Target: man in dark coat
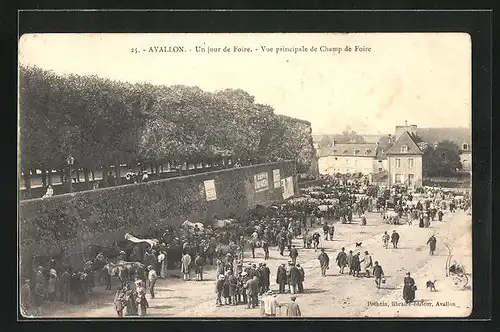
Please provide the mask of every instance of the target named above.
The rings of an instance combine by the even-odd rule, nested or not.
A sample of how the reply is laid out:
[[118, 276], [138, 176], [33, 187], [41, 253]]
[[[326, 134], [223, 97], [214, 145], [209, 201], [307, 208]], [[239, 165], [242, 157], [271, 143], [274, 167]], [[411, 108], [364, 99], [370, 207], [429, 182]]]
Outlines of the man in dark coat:
[[326, 223], [323, 227], [323, 229], [325, 240], [328, 240], [329, 228], [329, 227]]
[[296, 266], [299, 271], [300, 275], [300, 278], [298, 284], [297, 283], [298, 289], [298, 293], [303, 293], [304, 291], [303, 283], [304, 283], [305, 278], [305, 274], [304, 269], [299, 265], [301, 264], [297, 264]]
[[291, 259], [294, 264], [296, 263], [296, 260], [298, 256], [298, 252], [295, 246], [296, 245], [293, 245], [290, 251], [289, 255]]
[[399, 235], [396, 231], [397, 230], [393, 230], [393, 232], [391, 236], [391, 241], [393, 245], [393, 248], [397, 248], [400, 236]]
[[267, 239], [263, 239], [265, 240], [262, 240], [262, 247], [264, 251], [265, 256], [264, 259], [267, 260], [269, 259], [269, 244]]
[[289, 279], [288, 277], [291, 295], [297, 293], [297, 286], [300, 281], [300, 273], [298, 269], [295, 265], [293, 262], [289, 270]]
[[287, 264], [283, 263], [278, 267], [277, 271], [276, 282], [279, 286], [279, 292], [280, 294], [285, 292], [285, 287], [287, 279], [287, 274], [285, 266]]
[[262, 264], [261, 274], [263, 282], [263, 286], [264, 292], [269, 291], [270, 287], [270, 270], [265, 263]]
[[333, 223], [331, 226], [330, 224], [329, 231], [330, 241], [333, 241], [334, 231], [335, 229]]
[[434, 255], [434, 253], [436, 249], [436, 243], [437, 241], [434, 235], [434, 234], [428, 239], [427, 244], [429, 245], [430, 255]]
[[324, 249], [321, 249], [321, 252], [319, 256], [318, 257], [319, 262], [320, 260], [320, 264], [321, 272], [322, 276], [326, 276], [326, 270], [329, 269], [329, 256], [325, 253]]
[[258, 289], [258, 280], [257, 276], [254, 276], [254, 277], [246, 282], [245, 286], [248, 298], [248, 301], [247, 308], [255, 308], [258, 304], [258, 294], [259, 290]]
[[346, 248], [342, 247], [341, 252], [338, 253], [336, 260], [337, 264], [339, 268], [339, 273], [343, 274], [345, 266], [347, 266], [347, 254], [345, 253], [345, 249]]
[[353, 273], [352, 261], [353, 259], [353, 253], [351, 249], [347, 255], [347, 265], [349, 268], [349, 275], [352, 275]]
[[378, 263], [378, 261], [376, 261], [375, 260], [373, 269], [373, 273], [375, 280], [376, 285], [379, 290], [382, 282], [382, 278], [384, 277], [384, 273], [382, 268]]
[[353, 272], [353, 276], [359, 277], [360, 267], [360, 254], [359, 252], [354, 255], [353, 255], [351, 264]]

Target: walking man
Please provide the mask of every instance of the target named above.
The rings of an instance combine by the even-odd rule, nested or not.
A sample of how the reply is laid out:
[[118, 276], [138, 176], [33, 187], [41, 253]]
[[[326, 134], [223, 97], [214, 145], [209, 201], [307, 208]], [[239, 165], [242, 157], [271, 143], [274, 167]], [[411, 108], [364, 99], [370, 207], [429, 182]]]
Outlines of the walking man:
[[295, 246], [296, 245], [293, 245], [289, 253], [289, 257], [290, 256], [293, 263], [295, 264], [296, 262], [296, 260], [298, 256], [298, 252]]
[[320, 260], [321, 273], [324, 278], [326, 275], [326, 270], [330, 269], [329, 268], [329, 256], [325, 253], [324, 249], [321, 249], [321, 252], [319, 256], [318, 257], [319, 262]]
[[349, 275], [352, 275], [353, 273], [353, 264], [352, 266], [353, 258], [353, 253], [351, 249], [347, 255], [347, 264], [349, 268]]
[[390, 238], [388, 234], [387, 235], [387, 231], [385, 231], [382, 237], [383, 245], [383, 246], [386, 250], [388, 247], [388, 243]]
[[336, 260], [337, 264], [339, 268], [339, 273], [342, 274], [344, 273], [344, 269], [347, 264], [347, 254], [345, 253], [345, 249], [346, 248], [342, 247], [341, 252], [338, 253]]
[[331, 224], [329, 228], [329, 231], [330, 241], [333, 241], [333, 238], [335, 229], [333, 224]]
[[279, 286], [279, 292], [280, 294], [285, 292], [285, 287], [287, 278], [287, 274], [285, 266], [285, 263], [283, 263], [278, 267], [277, 271], [276, 282]]
[[154, 287], [156, 282], [158, 278], [158, 276], [156, 272], [153, 268], [154, 267], [150, 265], [149, 267], [148, 265], [148, 270], [149, 290], [151, 298], [154, 299]]
[[434, 255], [434, 253], [436, 249], [436, 243], [437, 241], [434, 235], [434, 234], [428, 239], [427, 244], [429, 244], [430, 255]]
[[376, 285], [380, 290], [382, 279], [384, 277], [384, 273], [382, 268], [378, 263], [378, 261], [376, 261], [375, 260], [373, 269], [373, 273], [375, 280]]
[[364, 263], [365, 276], [368, 278], [370, 278], [370, 271], [373, 267], [372, 257], [369, 255], [368, 251], [365, 251], [365, 255], [363, 259], [360, 261]]
[[391, 237], [391, 241], [393, 245], [393, 248], [398, 248], [398, 244], [400, 236], [399, 235], [396, 231], [397, 230], [393, 230], [392, 236]]
[[182, 256], [181, 263], [181, 270], [183, 274], [183, 280], [185, 281], [189, 280], [190, 274], [189, 276], [190, 272], [191, 257], [187, 252]]

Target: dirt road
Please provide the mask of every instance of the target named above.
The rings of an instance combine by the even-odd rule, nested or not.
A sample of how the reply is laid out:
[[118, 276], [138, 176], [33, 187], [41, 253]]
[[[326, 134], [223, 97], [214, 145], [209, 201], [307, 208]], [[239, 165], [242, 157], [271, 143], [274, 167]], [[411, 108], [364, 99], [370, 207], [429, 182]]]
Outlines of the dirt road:
[[[310, 249], [302, 249], [302, 240], [298, 239], [293, 242], [299, 249], [299, 256], [297, 260], [305, 270], [305, 294], [299, 294], [297, 300], [305, 317], [387, 317], [402, 316], [406, 317], [429, 316], [437, 317], [468, 316], [472, 306], [472, 292], [470, 288], [457, 292], [445, 277], [445, 262], [449, 252], [442, 242], [450, 243], [456, 257], [471, 270], [471, 217], [460, 211], [453, 214], [446, 214], [443, 222], [434, 221], [428, 229], [419, 228], [417, 224], [392, 226], [383, 223], [379, 214], [368, 214], [367, 226], [361, 226], [357, 223], [349, 224], [335, 224], [335, 232], [334, 241], [322, 241], [322, 245], [330, 257], [331, 265], [326, 277], [321, 277], [317, 257], [320, 253]], [[158, 280], [156, 288], [156, 299], [148, 299], [149, 303], [148, 316], [175, 317], [258, 317], [259, 309], [245, 309], [245, 305], [215, 307], [215, 272], [211, 270], [205, 274], [205, 281], [201, 282], [192, 281], [184, 282], [178, 279]], [[340, 275], [334, 261], [341, 246], [362, 254], [366, 249], [383, 267], [387, 281], [381, 289], [376, 289], [374, 279], [345, 275]], [[45, 315], [51, 317], [116, 317], [112, 301], [113, 294], [108, 293], [84, 305], [47, 308]], [[424, 304], [402, 307], [398, 303], [402, 303], [402, 283], [406, 271], [410, 271], [418, 286], [416, 299]], [[287, 256], [281, 257], [276, 248], [272, 248], [267, 264], [271, 270], [271, 289], [278, 289], [275, 280], [277, 265], [289, 261]], [[401, 235], [399, 249], [384, 249], [381, 240], [384, 230], [391, 234], [394, 229]], [[435, 256], [430, 256], [426, 242], [432, 233], [436, 233], [437, 249]], [[437, 293], [426, 291], [425, 284], [427, 280], [436, 280]], [[263, 253], [260, 249], [256, 254], [256, 259], [246, 258], [246, 262], [263, 262]], [[278, 295], [278, 301], [289, 301], [289, 295]], [[361, 248], [355, 248], [355, 242], [362, 242]], [[377, 304], [389, 303], [388, 307]], [[436, 306], [438, 300], [444, 304]]]

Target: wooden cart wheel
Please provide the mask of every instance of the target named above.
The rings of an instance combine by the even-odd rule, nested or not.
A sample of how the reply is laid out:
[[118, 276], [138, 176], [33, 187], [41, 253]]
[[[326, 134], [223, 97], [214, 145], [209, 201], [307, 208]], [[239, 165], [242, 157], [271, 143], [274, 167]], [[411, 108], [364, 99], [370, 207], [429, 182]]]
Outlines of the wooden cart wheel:
[[452, 275], [453, 285], [456, 290], [462, 290], [467, 286], [468, 282], [468, 278], [465, 274], [463, 275]]

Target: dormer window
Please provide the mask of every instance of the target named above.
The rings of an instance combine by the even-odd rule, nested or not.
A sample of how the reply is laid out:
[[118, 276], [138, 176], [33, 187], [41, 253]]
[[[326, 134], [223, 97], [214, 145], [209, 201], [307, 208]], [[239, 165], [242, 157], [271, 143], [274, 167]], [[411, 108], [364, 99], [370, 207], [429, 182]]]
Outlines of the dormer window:
[[465, 143], [462, 145], [462, 149], [464, 150], [468, 150], [469, 146], [467, 143]]
[[358, 155], [360, 151], [361, 150], [358, 149], [354, 150], [354, 155]]
[[369, 155], [372, 151], [373, 150], [366, 150], [365, 153], [365, 155]]
[[401, 153], [407, 153], [408, 151], [408, 146], [406, 145], [402, 145], [401, 148]]
[[345, 148], [343, 151], [343, 154], [347, 154], [348, 152], [347, 148], [346, 150]]
[[338, 151], [339, 150], [335, 149], [333, 151], [334, 154], [338, 153]]

